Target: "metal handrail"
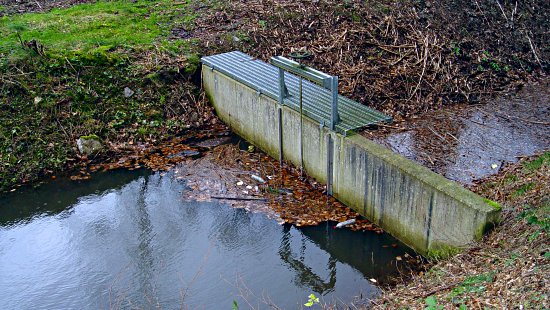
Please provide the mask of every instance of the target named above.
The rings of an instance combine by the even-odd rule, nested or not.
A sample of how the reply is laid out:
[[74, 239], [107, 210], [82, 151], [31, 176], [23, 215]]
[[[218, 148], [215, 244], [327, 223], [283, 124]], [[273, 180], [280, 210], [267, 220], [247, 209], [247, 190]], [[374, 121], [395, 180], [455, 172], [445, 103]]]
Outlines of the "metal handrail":
[[330, 129], [335, 131], [336, 127], [340, 120], [338, 110], [338, 76], [332, 76], [310, 67], [308, 67], [290, 59], [280, 56], [275, 56], [270, 59], [271, 64], [279, 68], [279, 103], [283, 105], [284, 98], [288, 96], [288, 91], [285, 82], [284, 75], [284, 71], [287, 71], [300, 77], [311, 81], [331, 91], [332, 95], [331, 104], [331, 118]]

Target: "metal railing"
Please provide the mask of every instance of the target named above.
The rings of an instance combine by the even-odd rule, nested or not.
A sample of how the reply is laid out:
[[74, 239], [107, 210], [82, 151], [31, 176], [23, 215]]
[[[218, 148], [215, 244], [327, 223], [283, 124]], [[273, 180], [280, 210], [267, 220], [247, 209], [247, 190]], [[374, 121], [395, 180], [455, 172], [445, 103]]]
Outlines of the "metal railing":
[[331, 116], [330, 129], [334, 131], [339, 121], [340, 121], [338, 111], [338, 76], [333, 76], [309, 67], [287, 58], [280, 56], [275, 56], [270, 59], [271, 64], [279, 68], [279, 103], [283, 104], [283, 99], [289, 96], [284, 77], [284, 71], [292, 73], [300, 77], [311, 81], [332, 92], [331, 105]]

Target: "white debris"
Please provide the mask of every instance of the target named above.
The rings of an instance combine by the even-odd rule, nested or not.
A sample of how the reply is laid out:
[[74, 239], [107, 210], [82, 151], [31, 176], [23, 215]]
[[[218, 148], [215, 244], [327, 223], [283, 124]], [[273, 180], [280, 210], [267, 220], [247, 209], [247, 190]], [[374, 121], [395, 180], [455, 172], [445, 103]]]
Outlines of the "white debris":
[[354, 224], [356, 221], [355, 219], [352, 219], [338, 223], [335, 227], [337, 228], [341, 228], [348, 225]]
[[266, 181], [262, 178], [259, 176], [255, 175], [251, 175], [251, 178], [256, 181], [262, 183], [266, 183]]
[[124, 96], [127, 98], [131, 97], [135, 92], [131, 89], [129, 87], [125, 87], [123, 91]]

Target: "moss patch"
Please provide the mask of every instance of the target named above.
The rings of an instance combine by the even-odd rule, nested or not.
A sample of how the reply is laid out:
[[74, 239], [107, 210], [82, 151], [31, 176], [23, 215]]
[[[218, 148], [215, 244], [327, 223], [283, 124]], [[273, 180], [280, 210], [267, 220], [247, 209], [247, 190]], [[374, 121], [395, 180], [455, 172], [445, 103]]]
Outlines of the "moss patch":
[[502, 210], [502, 206], [498, 203], [489, 199], [484, 198], [484, 202], [486, 203], [495, 209], [495, 210], [500, 211]]

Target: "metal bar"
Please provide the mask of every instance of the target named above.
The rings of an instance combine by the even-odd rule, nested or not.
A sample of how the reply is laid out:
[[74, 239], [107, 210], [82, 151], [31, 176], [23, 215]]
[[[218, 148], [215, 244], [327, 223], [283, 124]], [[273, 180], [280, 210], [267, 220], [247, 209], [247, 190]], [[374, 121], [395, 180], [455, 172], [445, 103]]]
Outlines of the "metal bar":
[[286, 88], [284, 74], [284, 70], [280, 68], [279, 68], [278, 72], [279, 90], [279, 94], [278, 101], [280, 105], [284, 104], [284, 99], [286, 96], [285, 90]]
[[334, 149], [334, 145], [331, 132], [327, 136], [327, 194], [332, 196], [333, 194], [333, 161]]
[[284, 103], [285, 91], [284, 71], [283, 69], [279, 69], [278, 71], [279, 89], [278, 104], [279, 102], [278, 113], [278, 122], [279, 144], [279, 160], [280, 166], [282, 169], [283, 159], [283, 149], [282, 114], [282, 107]]
[[278, 124], [279, 144], [279, 160], [280, 166], [282, 169], [283, 159], [283, 137], [282, 110], [282, 106], [279, 106], [278, 109]]
[[281, 56], [275, 56], [270, 59], [270, 63], [279, 68], [315, 82], [328, 89], [330, 86], [330, 80], [331, 76], [327, 74], [309, 67], [303, 66], [299, 64], [299, 63]]
[[340, 122], [338, 111], [338, 78], [337, 76], [333, 76], [331, 82], [332, 99], [331, 104], [331, 128], [333, 131], [336, 129], [336, 125]]
[[299, 130], [300, 140], [300, 174], [303, 175], [303, 120], [302, 93], [302, 78], [300, 78], [299, 81], [299, 100], [300, 120], [300, 126]]

